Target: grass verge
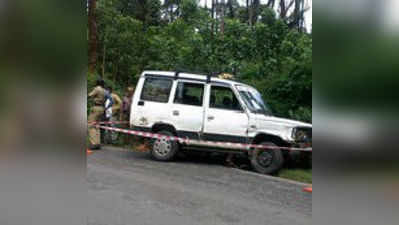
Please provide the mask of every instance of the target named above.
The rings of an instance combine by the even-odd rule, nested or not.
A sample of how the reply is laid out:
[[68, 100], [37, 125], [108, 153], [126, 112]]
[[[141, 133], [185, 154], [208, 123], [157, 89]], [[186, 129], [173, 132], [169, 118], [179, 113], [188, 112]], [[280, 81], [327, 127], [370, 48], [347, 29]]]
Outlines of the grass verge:
[[312, 184], [312, 170], [310, 169], [283, 169], [279, 172], [278, 177], [279, 177], [297, 181], [305, 183], [309, 183]]

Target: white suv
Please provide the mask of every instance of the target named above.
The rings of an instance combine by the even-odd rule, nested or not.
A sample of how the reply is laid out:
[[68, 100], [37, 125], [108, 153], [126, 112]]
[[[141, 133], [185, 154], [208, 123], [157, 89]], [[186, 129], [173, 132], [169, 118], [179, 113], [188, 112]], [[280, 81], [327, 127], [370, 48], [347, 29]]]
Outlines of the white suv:
[[[153, 140], [151, 148], [151, 155], [158, 160], [165, 161], [173, 159], [179, 150], [198, 150], [246, 154], [255, 170], [261, 173], [269, 174], [277, 172], [282, 166], [285, 160], [292, 157], [291, 152], [280, 150], [271, 150], [230, 148], [215, 142], [227, 142], [265, 145], [287, 147], [311, 147], [312, 125], [296, 121], [274, 117], [256, 89], [245, 84], [229, 80], [215, 78], [209, 75], [202, 75], [180, 72], [144, 71], [139, 80], [132, 101], [130, 124], [132, 129], [157, 133], [165, 135], [176, 136], [192, 140], [190, 145], [180, 143], [163, 138]], [[312, 154], [307, 151], [303, 154]]]

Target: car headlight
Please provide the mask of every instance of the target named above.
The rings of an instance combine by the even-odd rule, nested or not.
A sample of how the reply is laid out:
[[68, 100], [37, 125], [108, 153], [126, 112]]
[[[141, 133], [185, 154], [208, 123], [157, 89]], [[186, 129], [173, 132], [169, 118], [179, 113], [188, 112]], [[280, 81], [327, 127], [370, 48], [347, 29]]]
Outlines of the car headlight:
[[295, 141], [300, 142], [310, 142], [312, 137], [311, 129], [307, 128], [294, 128], [293, 131], [292, 136]]

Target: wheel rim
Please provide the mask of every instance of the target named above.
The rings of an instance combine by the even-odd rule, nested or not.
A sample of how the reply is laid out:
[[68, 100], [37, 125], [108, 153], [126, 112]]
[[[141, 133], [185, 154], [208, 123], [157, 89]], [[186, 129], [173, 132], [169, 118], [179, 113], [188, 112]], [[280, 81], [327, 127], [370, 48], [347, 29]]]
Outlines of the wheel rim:
[[263, 151], [260, 153], [259, 154], [257, 158], [258, 163], [263, 167], [268, 167], [272, 164], [273, 160], [273, 153], [269, 151]]
[[160, 138], [162, 139], [157, 139], [154, 143], [154, 150], [157, 155], [164, 157], [169, 154], [172, 149], [172, 145], [171, 141], [169, 141], [165, 138]]

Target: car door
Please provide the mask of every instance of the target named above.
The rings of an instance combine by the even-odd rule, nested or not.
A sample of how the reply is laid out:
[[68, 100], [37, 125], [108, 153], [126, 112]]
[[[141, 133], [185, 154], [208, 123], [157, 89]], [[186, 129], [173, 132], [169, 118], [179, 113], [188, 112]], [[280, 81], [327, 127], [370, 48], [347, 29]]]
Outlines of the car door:
[[211, 84], [208, 89], [207, 104], [204, 121], [204, 139], [211, 141], [245, 142], [247, 141], [248, 117], [231, 87], [227, 85]]
[[204, 96], [205, 84], [204, 82], [188, 81], [182, 80], [178, 81], [175, 89], [175, 93], [172, 106], [172, 117], [174, 121], [174, 124], [179, 136], [188, 138], [193, 139], [200, 139], [200, 132], [202, 131], [204, 115]]

